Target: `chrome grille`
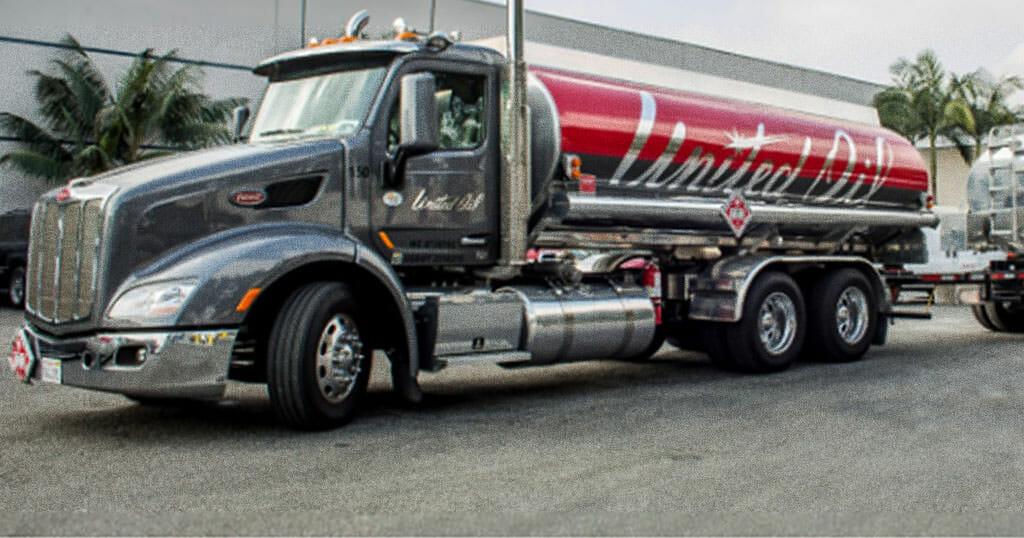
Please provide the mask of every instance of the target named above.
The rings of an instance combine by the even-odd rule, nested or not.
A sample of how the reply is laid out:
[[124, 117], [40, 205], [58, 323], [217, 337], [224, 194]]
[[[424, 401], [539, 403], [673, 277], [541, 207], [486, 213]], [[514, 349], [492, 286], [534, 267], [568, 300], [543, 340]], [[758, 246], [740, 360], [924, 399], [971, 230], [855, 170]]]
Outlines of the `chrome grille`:
[[35, 207], [32, 222], [29, 256], [28, 292], [26, 304], [30, 313], [52, 323], [67, 323], [88, 319], [93, 309], [96, 293], [100, 246], [104, 222], [104, 204], [114, 189], [93, 186], [72, 190], [67, 200], [59, 201], [51, 197], [44, 198]]

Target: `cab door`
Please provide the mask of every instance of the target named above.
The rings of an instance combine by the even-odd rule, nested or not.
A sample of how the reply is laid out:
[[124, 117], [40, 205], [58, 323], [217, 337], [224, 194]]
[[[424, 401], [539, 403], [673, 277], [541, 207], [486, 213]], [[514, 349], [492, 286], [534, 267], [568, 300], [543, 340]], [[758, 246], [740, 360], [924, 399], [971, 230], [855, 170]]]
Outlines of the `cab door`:
[[[485, 65], [446, 65], [439, 62], [417, 62], [408, 64], [399, 72], [394, 85], [406, 74], [429, 72], [435, 77], [439, 146], [435, 151], [406, 159], [403, 174], [390, 181], [378, 181], [371, 205], [371, 226], [373, 239], [384, 257], [399, 266], [485, 265], [496, 261], [499, 251], [499, 184], [498, 84], [496, 69]], [[398, 92], [393, 87], [388, 96], [386, 129], [380, 128], [378, 135], [386, 138], [384, 166], [394, 156], [400, 135]]]

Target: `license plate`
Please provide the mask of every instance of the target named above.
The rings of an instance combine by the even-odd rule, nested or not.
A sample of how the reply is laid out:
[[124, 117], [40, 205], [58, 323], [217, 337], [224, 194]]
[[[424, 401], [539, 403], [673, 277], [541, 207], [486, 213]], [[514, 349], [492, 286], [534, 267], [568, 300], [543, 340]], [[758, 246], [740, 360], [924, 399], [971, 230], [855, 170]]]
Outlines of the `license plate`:
[[55, 359], [42, 358], [40, 362], [40, 380], [45, 383], [56, 384], [62, 384], [62, 361]]

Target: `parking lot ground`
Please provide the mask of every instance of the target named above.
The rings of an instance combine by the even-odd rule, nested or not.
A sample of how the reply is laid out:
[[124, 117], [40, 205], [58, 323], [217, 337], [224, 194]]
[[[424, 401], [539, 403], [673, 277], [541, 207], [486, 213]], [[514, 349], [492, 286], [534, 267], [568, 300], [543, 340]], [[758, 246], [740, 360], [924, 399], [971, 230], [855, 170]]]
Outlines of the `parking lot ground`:
[[[53, 386], [31, 387], [17, 384], [5, 367], [0, 387], [0, 534], [918, 534], [1019, 534], [1024, 532], [1024, 336], [992, 334], [979, 327], [965, 308], [939, 308], [933, 321], [900, 321], [890, 334], [890, 343], [854, 365], [804, 363], [779, 375], [752, 377], [714, 371], [702, 355], [665, 349], [649, 363], [594, 362], [508, 371], [492, 365], [461, 366], [420, 377], [430, 399], [419, 408], [407, 408], [391, 396], [383, 367], [376, 371], [365, 412], [348, 427], [318, 434], [284, 431], [274, 421], [262, 386], [232, 386], [225, 402], [172, 408], [144, 408], [118, 396]], [[0, 309], [0, 340], [6, 349], [20, 319], [18, 311]]]

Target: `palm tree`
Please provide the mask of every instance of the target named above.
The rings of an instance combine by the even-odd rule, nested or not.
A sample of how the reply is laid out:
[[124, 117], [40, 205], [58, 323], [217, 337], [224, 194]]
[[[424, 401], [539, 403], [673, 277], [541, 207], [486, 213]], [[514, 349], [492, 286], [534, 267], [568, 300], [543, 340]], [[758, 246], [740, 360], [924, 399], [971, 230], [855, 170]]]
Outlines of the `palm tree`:
[[951, 79], [933, 51], [925, 50], [913, 62], [902, 58], [890, 68], [895, 85], [876, 96], [875, 103], [882, 125], [894, 130], [915, 142], [924, 139], [928, 141], [930, 153], [930, 191], [934, 195], [937, 172], [937, 142], [940, 136], [948, 138], [956, 145], [963, 158], [970, 162], [970, 146], [963, 141], [963, 132], [973, 132], [976, 128], [974, 118], [968, 105], [951, 87]]
[[1007, 100], [1018, 91], [1024, 89], [1024, 79], [1016, 76], [1006, 76], [998, 79], [983, 69], [979, 70], [962, 77], [954, 77], [951, 82], [952, 87], [959, 97], [967, 103], [970, 108], [975, 121], [974, 129], [966, 132], [974, 143], [974, 157], [977, 158], [983, 151], [985, 137], [995, 127], [1017, 123], [1024, 120], [1024, 115], [1021, 110], [1011, 108]]
[[177, 151], [193, 149], [231, 141], [231, 134], [226, 125], [233, 108], [244, 103], [244, 99], [213, 100], [198, 91], [202, 72], [194, 65], [176, 65], [176, 52], [155, 57], [151, 48], [137, 55], [112, 90], [88, 55], [74, 38], [68, 34], [63, 40], [66, 50], [51, 61], [49, 73], [36, 70], [27, 72], [36, 79], [35, 91], [41, 125], [21, 116], [5, 112], [0, 114], [0, 131], [21, 141], [21, 147], [0, 156], [0, 163], [14, 167], [27, 175], [53, 181], [62, 181], [75, 176], [95, 174], [122, 165]]

